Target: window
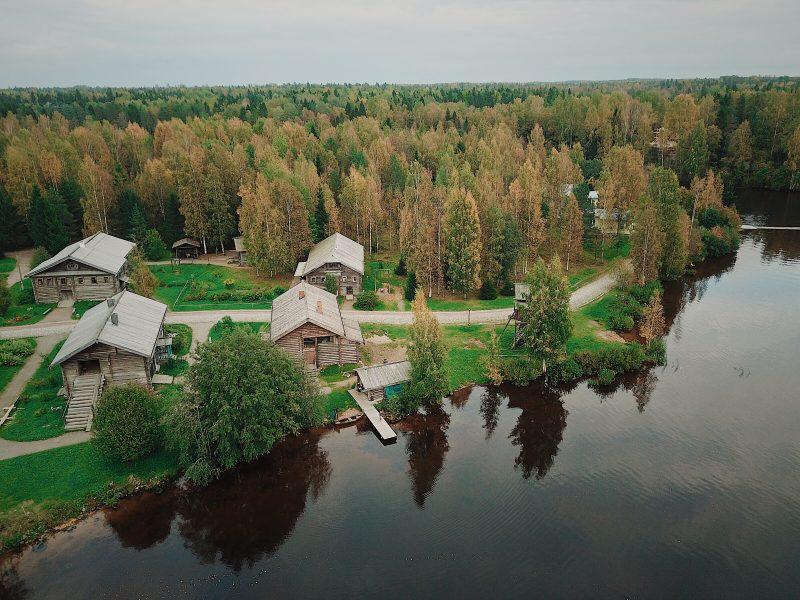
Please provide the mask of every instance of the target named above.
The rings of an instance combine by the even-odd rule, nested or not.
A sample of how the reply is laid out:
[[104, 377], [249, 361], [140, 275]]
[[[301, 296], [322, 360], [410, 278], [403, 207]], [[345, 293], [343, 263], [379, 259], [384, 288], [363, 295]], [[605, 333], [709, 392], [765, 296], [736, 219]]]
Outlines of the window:
[[352, 276], [352, 281], [355, 282], [357, 281], [357, 277], [356, 276]]
[[92, 278], [91, 276], [91, 282], [92, 284], [96, 284], [97, 282], [97, 277], [93, 276]]
[[347, 282], [347, 277], [348, 276], [344, 275], [342, 277], [342, 282]]
[[80, 266], [76, 263], [72, 262], [68, 262], [66, 266], [67, 269], [70, 270], [77, 270], [79, 267]]
[[103, 283], [108, 283], [109, 278], [107, 276], [103, 277]]
[[304, 338], [303, 340], [303, 344], [304, 348], [315, 348], [316, 342], [315, 338]]
[[52, 286], [53, 282], [52, 278], [48, 277], [47, 280], [47, 286]]
[[78, 284], [82, 284], [84, 283], [84, 279], [83, 277], [79, 277], [78, 280]]
[[42, 278], [37, 278], [37, 284], [38, 286], [42, 286], [44, 283], [44, 279]]
[[65, 280], [67, 279], [63, 277], [61, 278], [60, 279], [60, 284], [62, 285], [66, 285], [67, 280]]

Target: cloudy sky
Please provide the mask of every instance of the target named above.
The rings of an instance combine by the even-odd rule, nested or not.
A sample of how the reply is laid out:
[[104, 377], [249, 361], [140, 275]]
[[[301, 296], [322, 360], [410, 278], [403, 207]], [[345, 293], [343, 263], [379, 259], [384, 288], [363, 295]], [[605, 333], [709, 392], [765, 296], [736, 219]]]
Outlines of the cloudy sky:
[[231, 0], [0, 0], [0, 87], [15, 86], [226, 84], [298, 82], [359, 82], [536, 81], [769, 74], [800, 75], [800, 0], [783, 0]]

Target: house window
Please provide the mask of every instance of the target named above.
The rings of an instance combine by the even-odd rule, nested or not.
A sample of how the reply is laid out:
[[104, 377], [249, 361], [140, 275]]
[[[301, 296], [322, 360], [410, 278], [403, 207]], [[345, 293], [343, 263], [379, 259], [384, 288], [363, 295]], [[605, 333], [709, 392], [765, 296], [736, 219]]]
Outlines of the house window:
[[82, 284], [84, 283], [84, 279], [83, 277], [79, 277], [78, 280], [78, 284]]
[[342, 282], [347, 282], [347, 277], [348, 276], [344, 275], [342, 277]]
[[95, 276], [91, 277], [91, 282], [92, 284], [96, 284], [97, 282], [97, 277], [93, 277]]
[[65, 280], [67, 279], [63, 277], [61, 278], [60, 279], [60, 284], [62, 285], [66, 285], [67, 280]]
[[357, 281], [357, 277], [356, 276], [352, 276], [352, 281], [355, 282]]
[[73, 262], [69, 262], [66, 266], [68, 270], [77, 270], [78, 268], [78, 264]]
[[44, 283], [44, 282], [43, 278], [37, 278], [37, 284], [38, 286], [42, 286]]
[[107, 277], [103, 277], [103, 281], [104, 283], [108, 283], [109, 278], [106, 276]]
[[47, 286], [52, 286], [53, 282], [51, 277], [50, 279], [48, 276], [47, 281]]
[[316, 342], [315, 338], [304, 338], [303, 340], [303, 344], [304, 348], [314, 348], [316, 344], [315, 342]]

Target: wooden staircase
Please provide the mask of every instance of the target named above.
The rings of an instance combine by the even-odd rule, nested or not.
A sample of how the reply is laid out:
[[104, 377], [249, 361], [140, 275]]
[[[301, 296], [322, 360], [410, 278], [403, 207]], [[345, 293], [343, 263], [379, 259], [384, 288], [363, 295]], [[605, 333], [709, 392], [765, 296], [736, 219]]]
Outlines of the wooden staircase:
[[90, 430], [94, 414], [94, 408], [97, 401], [102, 392], [104, 377], [99, 374], [89, 374], [76, 377], [72, 383], [70, 397], [65, 415], [65, 431]]

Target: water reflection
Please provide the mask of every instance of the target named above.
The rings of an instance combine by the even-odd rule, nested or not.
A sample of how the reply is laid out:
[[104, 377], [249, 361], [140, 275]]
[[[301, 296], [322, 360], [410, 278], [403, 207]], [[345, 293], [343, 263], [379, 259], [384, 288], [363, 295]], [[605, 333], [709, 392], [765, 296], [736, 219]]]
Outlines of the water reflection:
[[121, 504], [118, 509], [106, 511], [106, 518], [123, 546], [145, 549], [168, 537], [173, 520], [186, 546], [202, 563], [211, 564], [219, 561], [236, 572], [272, 555], [292, 532], [298, 519], [304, 512], [309, 494], [314, 500], [323, 492], [332, 472], [326, 451], [319, 447], [321, 431], [288, 439], [277, 445], [267, 457], [229, 473], [210, 486], [185, 493], [174, 489], [164, 494], [148, 494]]
[[523, 478], [527, 479], [534, 475], [537, 480], [543, 478], [553, 465], [566, 425], [567, 411], [561, 401], [561, 391], [538, 382], [528, 388], [517, 388], [509, 385], [503, 388], [507, 394], [509, 408], [520, 408], [521, 412], [509, 437], [513, 445], [521, 447], [515, 461], [515, 467], [521, 470]]
[[484, 423], [483, 427], [485, 431], [485, 440], [491, 438], [499, 422], [499, 416], [501, 403], [505, 398], [496, 386], [487, 386], [481, 395], [479, 412], [483, 418]]
[[10, 559], [9, 564], [1, 565], [0, 572], [0, 600], [22, 600], [29, 597], [29, 591], [24, 580], [20, 578], [18, 571], [14, 563], [18, 559]]
[[412, 487], [414, 502], [419, 508], [423, 508], [427, 497], [431, 494], [437, 479], [444, 465], [445, 455], [449, 449], [447, 432], [450, 422], [450, 416], [442, 407], [436, 407], [428, 410], [427, 414], [414, 416], [402, 424], [402, 432], [406, 440], [406, 451], [408, 458], [408, 471]]

